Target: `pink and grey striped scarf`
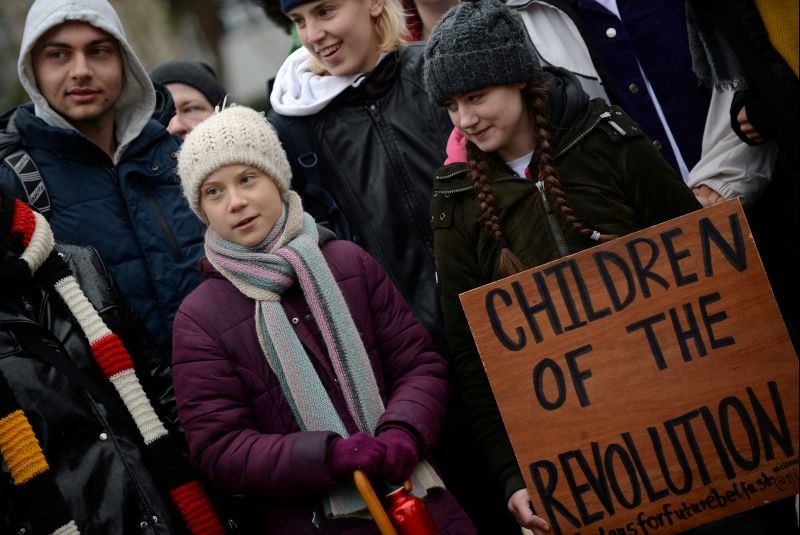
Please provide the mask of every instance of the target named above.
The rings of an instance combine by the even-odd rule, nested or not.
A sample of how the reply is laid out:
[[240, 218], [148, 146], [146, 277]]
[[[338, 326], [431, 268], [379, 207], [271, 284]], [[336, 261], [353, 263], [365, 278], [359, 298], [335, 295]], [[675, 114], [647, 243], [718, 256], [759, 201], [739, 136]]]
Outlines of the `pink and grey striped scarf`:
[[[224, 239], [210, 228], [206, 232], [205, 251], [210, 263], [245, 295], [255, 300], [255, 318], [257, 335], [266, 359], [277, 378], [297, 420], [304, 431], [334, 431], [344, 438], [349, 435], [310, 359], [288, 320], [280, 301], [282, 293], [298, 281], [323, 337], [335, 375], [351, 416], [361, 431], [372, 435], [384, 408], [367, 353], [344, 298], [319, 248], [317, 227], [312, 217], [303, 211], [299, 196], [292, 190], [285, 195], [283, 215], [262, 243], [254, 247], [244, 247]], [[352, 484], [348, 483], [329, 494], [325, 510], [333, 517], [353, 515], [364, 509], [365, 505]], [[422, 463], [414, 475], [414, 488], [424, 494], [427, 488], [443, 485], [427, 463]]]

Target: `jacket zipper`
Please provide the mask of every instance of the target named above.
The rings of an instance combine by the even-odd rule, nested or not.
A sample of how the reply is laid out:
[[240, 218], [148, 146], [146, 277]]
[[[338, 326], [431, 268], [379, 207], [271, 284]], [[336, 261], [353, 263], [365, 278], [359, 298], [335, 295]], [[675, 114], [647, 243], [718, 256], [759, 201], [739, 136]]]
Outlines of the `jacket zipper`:
[[143, 189], [145, 197], [153, 210], [168, 241], [173, 254], [174, 259], [179, 262], [183, 260], [183, 254], [171, 228], [153, 195], [149, 185], [145, 185]]
[[[428, 232], [428, 228], [423, 228], [417, 220], [414, 212], [415, 200], [408, 193], [414, 189], [412, 183], [410, 185], [406, 172], [398, 173], [398, 179], [401, 185], [413, 226], [416, 227], [419, 235], [423, 240], [428, 257], [433, 264], [435, 260], [432, 237]], [[375, 102], [369, 102], [366, 107], [372, 119], [378, 128], [378, 135], [384, 141], [385, 135], [384, 129], [385, 123]], [[388, 158], [393, 169], [405, 170], [405, 166], [402, 165], [402, 158], [399, 157], [393, 144], [384, 142]], [[427, 216], [424, 214], [419, 214], [423, 216], [418, 220], [422, 222], [427, 221]]]
[[122, 191], [118, 176], [115, 169], [113, 167], [107, 169], [107, 171], [111, 177], [114, 184], [116, 190], [120, 198], [125, 209], [126, 222], [128, 222], [133, 228], [133, 224], [129, 208], [125, 199], [123, 191]]
[[[433, 191], [434, 196], [440, 194], [448, 196], [451, 194], [469, 191], [475, 188], [471, 185], [454, 188], [441, 190], [437, 189]], [[530, 182], [519, 177], [513, 176], [515, 177], [507, 177], [494, 180], [493, 183], [512, 182]], [[446, 180], [446, 179], [456, 175], [464, 171], [460, 171], [450, 175], [437, 178], [439, 180]]]
[[[569, 252], [563, 232], [556, 219], [545, 193], [545, 184], [541, 179], [536, 182], [536, 185], [539, 190], [543, 205], [546, 211], [549, 225], [560, 256], [562, 257], [567, 256]], [[625, 133], [615, 122], [611, 121], [611, 114], [608, 110], [598, 115], [597, 120], [560, 151], [556, 155], [553, 160], [557, 159], [573, 148], [587, 136], [604, 120], [609, 121], [614, 129], [624, 136]]]
[[459, 169], [459, 170], [453, 172], [446, 175], [438, 176], [434, 176], [435, 180], [441, 181], [448, 180], [451, 178], [460, 174], [465, 174], [467, 170], [463, 169]]
[[[570, 150], [586, 137], [590, 133], [603, 121], [611, 119], [611, 114], [608, 110], [599, 115], [596, 121], [560, 151], [553, 159], [555, 160]], [[612, 126], [617, 131], [624, 135], [624, 131], [615, 123], [611, 120]]]
[[[183, 254], [171, 229], [162, 211], [153, 197], [152, 193], [148, 187], [143, 187], [145, 197], [155, 213], [161, 227], [168, 241], [175, 260], [178, 261], [183, 261]], [[132, 228], [134, 225], [125, 197], [120, 185], [119, 178], [114, 167], [107, 170], [111, 176], [116, 189], [122, 200], [125, 207], [127, 218]]]
[[[552, 212], [551, 206], [544, 190], [544, 184], [543, 180], [537, 180], [535, 184], [538, 190], [541, 201], [546, 214], [548, 223], [554, 242], [561, 257], [568, 255], [569, 252], [563, 232], [559, 225], [555, 216]], [[439, 195], [449, 196], [449, 195], [473, 190], [473, 186], [464, 186], [445, 190], [438, 190], [434, 192], [434, 196]], [[511, 177], [500, 179], [495, 181], [495, 183], [510, 181], [523, 181], [518, 177]]]
[[543, 207], [545, 211], [549, 227], [560, 256], [563, 257], [569, 254], [563, 232], [558, 223], [555, 216], [552, 212], [551, 206], [545, 192], [545, 185], [543, 179], [536, 180], [536, 186], [539, 191]]

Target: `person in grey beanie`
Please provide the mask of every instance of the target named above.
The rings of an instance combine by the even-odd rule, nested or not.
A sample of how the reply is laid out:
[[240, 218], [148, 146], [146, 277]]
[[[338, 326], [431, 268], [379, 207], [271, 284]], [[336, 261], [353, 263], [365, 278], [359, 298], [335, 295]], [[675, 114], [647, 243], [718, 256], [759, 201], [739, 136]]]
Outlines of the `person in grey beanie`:
[[201, 61], [171, 60], [158, 64], [149, 74], [152, 81], [164, 85], [169, 91], [174, 101], [176, 113], [170, 121], [167, 128], [171, 133], [176, 134], [183, 138], [201, 121], [210, 116], [213, 112], [215, 107], [222, 103], [226, 95], [226, 91], [212, 67]]
[[424, 55], [423, 79], [430, 100], [446, 108], [453, 124], [467, 139], [466, 152], [435, 173], [431, 218], [442, 308], [453, 367], [476, 434], [495, 476], [505, 487], [508, 508], [522, 525], [541, 535], [551, 529], [560, 534], [562, 517], [539, 518], [532, 510], [529, 496], [458, 297], [463, 292], [700, 208], [693, 194], [637, 126], [622, 110], [599, 99], [590, 100], [573, 74], [561, 69], [541, 66], [534, 47], [518, 13], [496, 0], [464, 1], [446, 13], [428, 39]]

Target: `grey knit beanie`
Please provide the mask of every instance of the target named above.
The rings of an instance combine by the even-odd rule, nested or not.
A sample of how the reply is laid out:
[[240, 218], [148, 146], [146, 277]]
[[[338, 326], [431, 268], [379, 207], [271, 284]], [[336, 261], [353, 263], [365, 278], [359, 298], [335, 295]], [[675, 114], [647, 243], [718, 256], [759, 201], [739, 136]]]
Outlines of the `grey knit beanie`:
[[446, 13], [431, 32], [424, 53], [424, 85], [431, 100], [435, 103], [440, 103], [452, 96], [491, 86], [537, 81], [541, 80], [543, 75], [537, 54], [519, 14], [497, 0], [464, 0]]
[[233, 105], [217, 112], [197, 125], [185, 138], [178, 155], [178, 169], [184, 193], [192, 209], [202, 221], [207, 222], [200, 208], [200, 187], [208, 175], [227, 165], [236, 164], [250, 165], [267, 173], [275, 182], [282, 195], [290, 189], [291, 169], [285, 152], [274, 129], [267, 121], [264, 114], [247, 107]]

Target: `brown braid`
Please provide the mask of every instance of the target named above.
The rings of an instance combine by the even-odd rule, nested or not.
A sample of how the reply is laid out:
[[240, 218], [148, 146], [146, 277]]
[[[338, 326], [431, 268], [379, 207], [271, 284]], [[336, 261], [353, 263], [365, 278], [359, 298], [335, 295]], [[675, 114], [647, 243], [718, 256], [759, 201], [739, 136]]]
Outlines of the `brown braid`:
[[[560, 209], [568, 224], [576, 233], [589, 239], [593, 239], [594, 230], [586, 227], [572, 209], [567, 199], [552, 163], [554, 149], [551, 142], [549, 116], [549, 92], [541, 83], [529, 83], [522, 90], [532, 116], [535, 130], [534, 154], [538, 156], [539, 163], [538, 167], [539, 179], [544, 181], [546, 191]], [[596, 233], [594, 240], [601, 243], [609, 241], [617, 237], [616, 235]]]
[[494, 192], [492, 182], [489, 175], [490, 166], [489, 161], [490, 156], [480, 150], [473, 143], [467, 142], [468, 163], [473, 184], [480, 211], [479, 219], [489, 233], [500, 246], [500, 252], [495, 269], [496, 274], [501, 278], [524, 271], [525, 267], [515, 254], [511, 250], [507, 240], [503, 234], [500, 219], [497, 213], [497, 197]]
[[[549, 115], [549, 93], [542, 83], [529, 83], [522, 89], [523, 97], [528, 104], [535, 128], [534, 143], [534, 153], [538, 158], [539, 164], [538, 168], [539, 178], [545, 183], [545, 190], [561, 211], [568, 225], [578, 234], [601, 243], [609, 241], [618, 236], [610, 234], [602, 234], [584, 226], [569, 204], [552, 162], [554, 149], [551, 142]], [[501, 221], [497, 213], [497, 199], [490, 176], [490, 158], [497, 156], [484, 153], [473, 143], [467, 142], [468, 165], [480, 211], [479, 219], [489, 233], [500, 246], [500, 253], [496, 267], [497, 276], [504, 277], [523, 271], [525, 267], [516, 255], [511, 251], [510, 246], [502, 231]]]

